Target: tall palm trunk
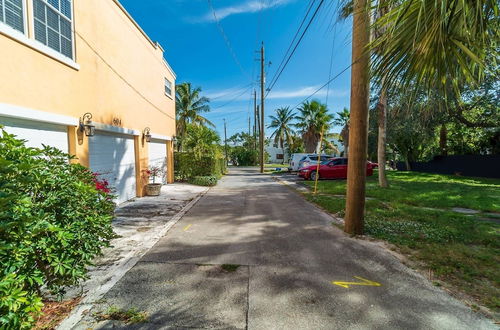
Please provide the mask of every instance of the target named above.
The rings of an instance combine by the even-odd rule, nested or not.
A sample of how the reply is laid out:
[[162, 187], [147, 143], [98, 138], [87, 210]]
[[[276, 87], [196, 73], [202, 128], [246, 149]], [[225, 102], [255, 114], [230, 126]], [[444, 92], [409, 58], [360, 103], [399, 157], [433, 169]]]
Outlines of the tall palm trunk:
[[440, 138], [439, 142], [441, 154], [443, 156], [447, 156], [448, 152], [447, 151], [447, 137], [448, 133], [447, 128], [445, 124], [442, 124], [440, 130]]
[[367, 0], [354, 0], [352, 50], [351, 89], [350, 107], [351, 111], [350, 118], [349, 149], [349, 163], [348, 168], [345, 224], [344, 231], [350, 234], [363, 234], [365, 203], [367, 150], [368, 140], [369, 80], [369, 54], [367, 50], [367, 46], [370, 38], [370, 22], [367, 4]]
[[378, 144], [377, 155], [379, 167], [378, 175], [379, 183], [380, 187], [388, 188], [388, 182], [386, 174], [386, 140], [387, 134], [386, 130], [387, 126], [387, 92], [385, 87], [383, 87], [380, 94], [379, 101], [377, 106], [378, 110]]

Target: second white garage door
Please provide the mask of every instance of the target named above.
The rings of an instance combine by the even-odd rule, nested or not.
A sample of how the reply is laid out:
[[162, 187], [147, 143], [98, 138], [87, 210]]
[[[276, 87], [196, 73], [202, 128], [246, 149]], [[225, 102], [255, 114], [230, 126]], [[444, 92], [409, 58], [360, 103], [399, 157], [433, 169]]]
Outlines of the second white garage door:
[[117, 197], [115, 201], [119, 204], [136, 197], [135, 151], [134, 144], [134, 140], [132, 136], [114, 134], [102, 132], [97, 132], [94, 136], [89, 138], [89, 149], [90, 167], [92, 171], [100, 173], [100, 177], [106, 179], [114, 190]]
[[[166, 162], [167, 157], [166, 146], [166, 141], [153, 139], [149, 144], [148, 149], [149, 147], [149, 166], [158, 166], [166, 170], [167, 163]], [[156, 183], [160, 183], [166, 184], [166, 173], [164, 173], [161, 179], [156, 177]]]

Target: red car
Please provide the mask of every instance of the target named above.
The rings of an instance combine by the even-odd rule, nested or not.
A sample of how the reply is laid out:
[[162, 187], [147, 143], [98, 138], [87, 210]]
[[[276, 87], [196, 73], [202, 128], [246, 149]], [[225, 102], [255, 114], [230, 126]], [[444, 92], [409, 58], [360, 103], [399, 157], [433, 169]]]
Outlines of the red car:
[[[347, 178], [347, 165], [348, 161], [347, 158], [334, 158], [322, 162], [319, 169], [319, 179], [326, 179]], [[307, 180], [316, 180], [317, 165], [312, 165], [300, 169], [298, 175], [303, 178]], [[367, 162], [367, 176], [372, 176], [374, 168], [378, 167], [378, 164], [370, 162]]]

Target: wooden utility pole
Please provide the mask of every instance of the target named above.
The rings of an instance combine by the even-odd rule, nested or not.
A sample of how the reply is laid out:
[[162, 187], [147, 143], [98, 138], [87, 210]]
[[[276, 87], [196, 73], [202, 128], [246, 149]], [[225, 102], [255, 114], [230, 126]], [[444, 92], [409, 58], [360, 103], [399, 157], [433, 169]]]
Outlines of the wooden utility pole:
[[224, 137], [225, 153], [225, 158], [226, 166], [228, 163], [228, 159], [227, 142], [227, 131], [226, 122], [225, 118], [223, 119], [224, 123]]
[[254, 92], [254, 125], [253, 129], [254, 139], [254, 149], [257, 150], [257, 135], [258, 123], [257, 119], [258, 117], [257, 98], [257, 93], [255, 89]]
[[324, 131], [324, 125], [321, 130], [319, 148], [320, 152], [318, 154], [318, 160], [316, 169], [316, 173], [314, 189], [314, 195], [318, 194], [317, 193], [317, 186], [319, 178], [319, 172], [321, 161], [321, 150], [323, 141]]
[[365, 202], [367, 151], [368, 121], [369, 95], [369, 54], [367, 50], [367, 46], [370, 38], [370, 20], [367, 5], [367, 0], [354, 0], [353, 23], [352, 57], [351, 82], [350, 117], [350, 122], [349, 143], [347, 189], [345, 223], [344, 231], [355, 236], [363, 233], [364, 222]]
[[265, 65], [264, 63], [265, 61], [264, 44], [262, 41], [261, 52], [261, 83], [260, 81], [261, 89], [261, 105], [260, 109], [261, 113], [260, 120], [260, 173], [264, 173], [264, 147], [265, 131], [264, 124], [265, 120], [264, 119], [265, 109], [264, 105], [265, 101], [264, 91], [265, 93]]

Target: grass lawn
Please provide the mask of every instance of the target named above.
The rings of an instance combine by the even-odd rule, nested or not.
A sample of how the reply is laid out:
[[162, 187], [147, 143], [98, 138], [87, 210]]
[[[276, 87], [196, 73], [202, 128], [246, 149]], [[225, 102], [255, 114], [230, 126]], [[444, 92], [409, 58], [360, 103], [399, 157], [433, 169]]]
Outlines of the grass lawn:
[[[393, 243], [412, 260], [433, 271], [435, 277], [451, 288], [457, 288], [473, 297], [496, 313], [500, 312], [500, 225], [492, 221], [483, 221], [488, 218], [499, 220], [496, 216], [500, 216], [500, 180], [451, 176], [409, 172], [388, 172], [390, 187], [386, 189], [378, 187], [377, 172], [367, 180], [367, 193], [366, 214], [365, 231], [367, 235]], [[331, 212], [344, 216], [345, 199], [340, 195], [345, 195], [346, 181], [342, 180], [319, 181], [317, 197], [308, 192], [305, 197]], [[479, 214], [467, 215], [450, 211], [454, 207], [468, 208], [481, 211]], [[312, 186], [314, 182], [305, 182]]]
[[271, 163], [273, 164], [264, 164], [264, 167], [267, 168], [288, 168], [289, 164], [277, 164]]

